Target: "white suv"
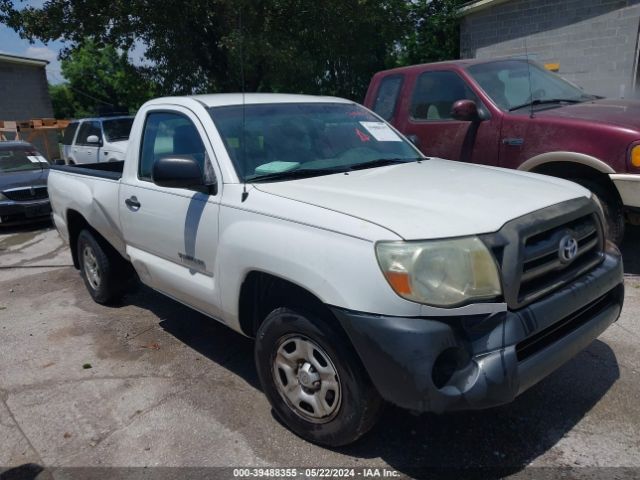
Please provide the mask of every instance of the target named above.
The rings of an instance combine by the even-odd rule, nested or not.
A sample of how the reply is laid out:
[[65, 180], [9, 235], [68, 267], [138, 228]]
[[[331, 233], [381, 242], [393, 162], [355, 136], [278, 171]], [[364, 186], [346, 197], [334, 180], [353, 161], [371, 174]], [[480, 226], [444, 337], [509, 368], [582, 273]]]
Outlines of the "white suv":
[[77, 164], [122, 161], [128, 144], [129, 135], [134, 117], [128, 116], [88, 118], [71, 122], [64, 132], [62, 154], [65, 164]]

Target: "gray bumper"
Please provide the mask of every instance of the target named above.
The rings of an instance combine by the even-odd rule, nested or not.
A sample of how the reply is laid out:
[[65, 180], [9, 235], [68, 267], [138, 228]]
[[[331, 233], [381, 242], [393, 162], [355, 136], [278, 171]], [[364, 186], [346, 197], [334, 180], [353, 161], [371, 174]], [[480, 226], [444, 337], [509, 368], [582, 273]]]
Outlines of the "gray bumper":
[[518, 395], [551, 373], [588, 345], [619, 317], [624, 297], [622, 261], [619, 255], [608, 252], [601, 264], [569, 285], [520, 310], [464, 317], [410, 318], [380, 316], [333, 308], [334, 313], [346, 331], [379, 393], [389, 402], [410, 410], [440, 412], [444, 411], [487, 408], [510, 402]]
[[0, 202], [0, 225], [17, 224], [32, 221], [37, 221], [50, 216], [51, 210], [49, 199], [46, 199], [28, 202], [6, 201]]

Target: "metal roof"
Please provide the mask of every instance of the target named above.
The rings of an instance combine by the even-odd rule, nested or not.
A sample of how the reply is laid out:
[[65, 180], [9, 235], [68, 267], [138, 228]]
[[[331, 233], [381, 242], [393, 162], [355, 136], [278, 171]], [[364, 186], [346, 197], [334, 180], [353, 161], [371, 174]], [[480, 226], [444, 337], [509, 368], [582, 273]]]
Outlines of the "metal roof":
[[505, 3], [510, 0], [476, 0], [478, 1], [473, 1], [466, 4], [459, 9], [459, 13], [464, 16], [495, 6], [500, 4]]
[[11, 63], [26, 65], [36, 66], [40, 67], [44, 67], [50, 63], [49, 61], [45, 60], [26, 57], [7, 54], [5, 53], [0, 53], [0, 62]]

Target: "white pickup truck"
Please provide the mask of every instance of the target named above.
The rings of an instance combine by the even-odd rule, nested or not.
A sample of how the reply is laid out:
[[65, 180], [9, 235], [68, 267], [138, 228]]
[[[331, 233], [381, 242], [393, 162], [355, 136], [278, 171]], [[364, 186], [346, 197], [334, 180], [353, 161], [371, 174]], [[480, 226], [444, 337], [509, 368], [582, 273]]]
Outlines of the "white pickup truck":
[[620, 252], [605, 240], [601, 210], [586, 189], [564, 180], [508, 170], [423, 157], [409, 141], [373, 113], [354, 102], [336, 98], [269, 94], [225, 94], [155, 99], [145, 104], [135, 117], [125, 161], [87, 166], [54, 166], [47, 180], [56, 228], [69, 243], [74, 260], [93, 299], [103, 304], [121, 297], [132, 278], [255, 339], [255, 361], [262, 387], [279, 418], [298, 435], [318, 444], [336, 446], [351, 443], [372, 427], [385, 401], [416, 412], [488, 408], [509, 402], [583, 349], [620, 316], [623, 300], [623, 276]]

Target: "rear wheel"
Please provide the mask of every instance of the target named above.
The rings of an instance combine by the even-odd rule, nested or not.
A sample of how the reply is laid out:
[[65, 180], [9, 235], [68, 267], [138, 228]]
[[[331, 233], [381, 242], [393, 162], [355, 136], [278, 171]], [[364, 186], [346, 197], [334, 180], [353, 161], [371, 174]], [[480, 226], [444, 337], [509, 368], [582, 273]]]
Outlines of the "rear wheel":
[[102, 304], [112, 303], [120, 299], [134, 280], [131, 268], [104, 240], [96, 238], [89, 230], [82, 230], [78, 236], [77, 245], [77, 253], [82, 277], [86, 287], [95, 302]]
[[255, 360], [262, 387], [276, 414], [288, 428], [301, 437], [314, 443], [334, 447], [352, 443], [372, 428], [379, 415], [383, 403], [344, 333], [330, 322], [298, 309], [278, 308], [269, 315], [259, 328], [255, 346]]
[[571, 178], [570, 180], [579, 184], [590, 190], [603, 209], [606, 222], [606, 237], [619, 246], [624, 238], [625, 226], [624, 208], [616, 193], [606, 186], [594, 180], [582, 178]]

